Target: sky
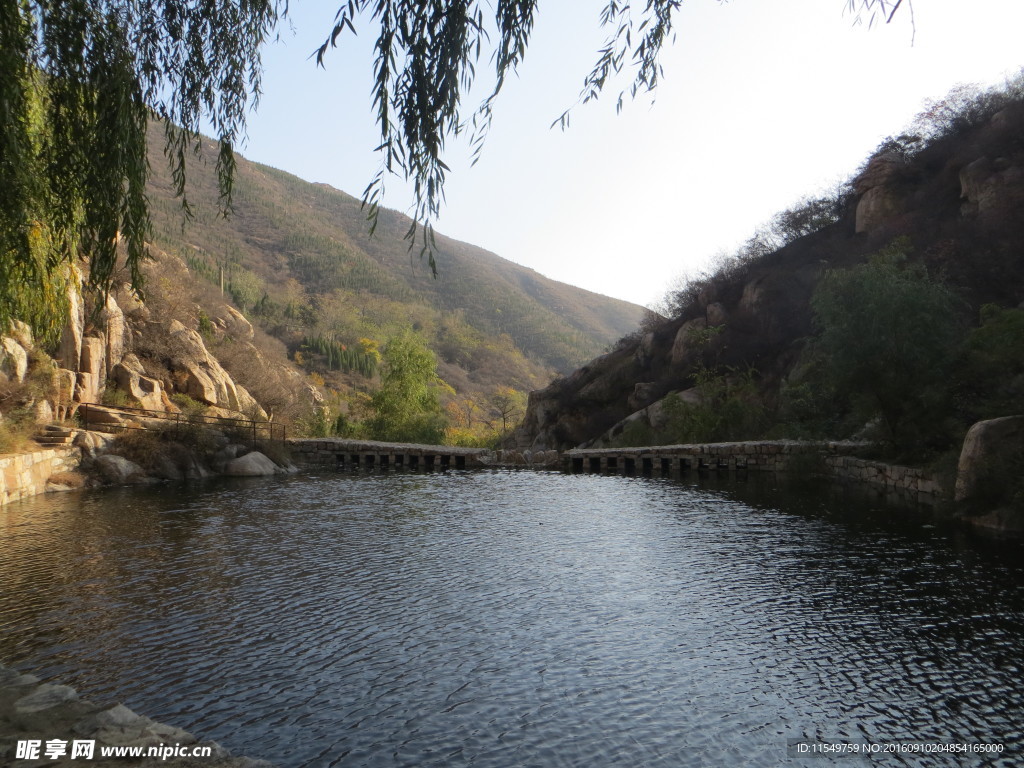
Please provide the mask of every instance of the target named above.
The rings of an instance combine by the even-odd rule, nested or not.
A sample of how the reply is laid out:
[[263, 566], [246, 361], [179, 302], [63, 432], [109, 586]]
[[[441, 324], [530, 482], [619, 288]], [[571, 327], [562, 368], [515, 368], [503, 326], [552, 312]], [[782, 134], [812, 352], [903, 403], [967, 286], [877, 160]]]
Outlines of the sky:
[[[773, 214], [850, 176], [886, 136], [899, 134], [929, 99], [940, 99], [957, 83], [997, 84], [1024, 67], [1020, 30], [1024, 29], [1024, 2], [1013, 0], [914, 0], [913, 19], [905, 2], [891, 24], [856, 25], [845, 0], [686, 0], [676, 19], [677, 41], [663, 54], [664, 78], [653, 99], [641, 95], [616, 115], [614, 86], [600, 102], [574, 107], [568, 130], [550, 126], [566, 108], [572, 107], [606, 37], [597, 17], [604, 1], [542, 2], [526, 59], [501, 93], [481, 160], [471, 168], [468, 145], [449, 144], [446, 204], [436, 225], [439, 233], [477, 245], [557, 280], [653, 307], [674, 284], [713, 266], [716, 258], [736, 248]], [[373, 30], [340, 38], [341, 48], [329, 52], [323, 70], [309, 56], [331, 30], [336, 4], [298, 1], [291, 4], [291, 24], [264, 53], [263, 94], [257, 111], [249, 117], [245, 157], [359, 196], [377, 171], [379, 137], [371, 108]], [[412, 195], [398, 178], [388, 184], [384, 206], [409, 213]]]

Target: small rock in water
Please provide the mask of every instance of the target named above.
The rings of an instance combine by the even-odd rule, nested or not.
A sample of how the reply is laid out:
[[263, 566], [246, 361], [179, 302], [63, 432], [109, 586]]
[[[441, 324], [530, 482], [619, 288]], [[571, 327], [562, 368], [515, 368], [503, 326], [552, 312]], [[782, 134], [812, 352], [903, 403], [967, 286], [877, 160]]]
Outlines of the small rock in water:
[[22, 713], [30, 713], [42, 711], [78, 699], [76, 690], [68, 686], [48, 684], [43, 684], [31, 693], [15, 701], [15, 711]]

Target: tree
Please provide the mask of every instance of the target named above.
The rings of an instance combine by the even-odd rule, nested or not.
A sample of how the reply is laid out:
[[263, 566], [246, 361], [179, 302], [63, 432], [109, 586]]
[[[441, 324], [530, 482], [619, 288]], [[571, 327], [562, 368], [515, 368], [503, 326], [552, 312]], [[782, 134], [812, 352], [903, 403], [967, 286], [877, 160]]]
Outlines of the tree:
[[[154, 117], [163, 121], [176, 190], [184, 199], [187, 157], [198, 146], [200, 126], [210, 124], [220, 145], [217, 167], [223, 206], [230, 207], [236, 138], [243, 132], [247, 107], [258, 102], [261, 69], [260, 48], [287, 14], [287, 0], [166, 0], [156, 3], [127, 0], [81, 0], [75, 3], [9, 0], [0, 6], [0, 323], [21, 313], [44, 322], [46, 305], [60, 290], [66, 267], [80, 255], [88, 256], [92, 286], [109, 289], [117, 264], [118, 243], [123, 241], [130, 280], [139, 287], [149, 221], [146, 198], [146, 123]], [[431, 224], [443, 200], [446, 166], [442, 156], [447, 140], [467, 132], [478, 153], [493, 117], [493, 105], [504, 84], [525, 56], [536, 15], [537, 0], [496, 0], [488, 17], [480, 0], [350, 0], [339, 10], [333, 30], [315, 55], [319, 65], [346, 30], [355, 31], [358, 16], [377, 28], [373, 95], [380, 135], [381, 168], [363, 194], [374, 222], [388, 173], [412, 179], [417, 200], [409, 238], [413, 241], [422, 222], [422, 245], [434, 268]], [[640, 10], [621, 0], [606, 0], [599, 21], [611, 31], [579, 96], [582, 104], [597, 98], [625, 69], [633, 76], [617, 99], [655, 89], [661, 76], [659, 54], [673, 35], [673, 22], [682, 0], [648, 0]], [[466, 118], [461, 101], [476, 77], [476, 66], [484, 52], [492, 55], [495, 79], [487, 97]], [[904, 0], [847, 0], [850, 9], [890, 18]]]
[[812, 297], [812, 308], [820, 331], [815, 348], [825, 363], [824, 374], [839, 397], [850, 403], [866, 403], [869, 415], [879, 415], [889, 436], [900, 449], [914, 447], [938, 428], [934, 415], [942, 410], [937, 403], [945, 394], [944, 382], [959, 335], [956, 299], [949, 289], [929, 276], [923, 267], [907, 262], [906, 243], [898, 242], [873, 256], [869, 263], [847, 270], [834, 270], [826, 273]]
[[500, 387], [490, 396], [489, 401], [493, 414], [501, 423], [501, 436], [505, 436], [511, 427], [519, 419], [525, 408], [526, 394], [511, 387]]
[[372, 396], [371, 403], [374, 413], [367, 426], [373, 439], [403, 442], [440, 443], [443, 438], [444, 424], [436, 386], [439, 382], [434, 355], [421, 339], [408, 331], [388, 339], [382, 355], [383, 366], [380, 389]]
[[164, 121], [167, 149], [179, 195], [184, 196], [187, 155], [199, 146], [199, 130], [204, 121], [213, 127], [221, 144], [217, 167], [223, 204], [229, 205], [234, 164], [232, 146], [243, 129], [246, 109], [259, 93], [260, 48], [283, 15], [279, 0], [133, 2], [129, 0], [84, 0], [76, 3], [0, 2], [0, 325], [16, 316], [30, 321], [40, 330], [53, 332], [63, 318], [59, 310], [69, 267], [81, 256], [88, 258], [91, 285], [108, 290], [114, 277], [120, 243], [124, 249], [129, 280], [141, 287], [140, 267], [150, 226], [145, 189], [147, 174], [146, 130], [151, 117]]

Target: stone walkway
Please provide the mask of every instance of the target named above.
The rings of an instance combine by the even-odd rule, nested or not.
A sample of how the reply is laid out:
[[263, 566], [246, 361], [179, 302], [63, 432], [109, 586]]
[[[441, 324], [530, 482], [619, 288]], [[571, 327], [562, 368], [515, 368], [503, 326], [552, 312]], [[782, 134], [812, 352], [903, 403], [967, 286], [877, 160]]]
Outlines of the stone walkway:
[[[0, 665], [0, 766], [15, 768], [62, 765], [96, 768], [126, 768], [130, 766], [166, 766], [176, 768], [274, 768], [269, 762], [233, 756], [213, 741], [202, 741], [182, 730], [136, 714], [122, 704], [102, 705], [78, 698], [77, 692], [69, 686], [43, 683], [37, 678]], [[194, 747], [209, 747], [209, 757], [151, 757], [101, 756], [103, 747], [141, 747], [144, 753], [151, 747], [172, 749], [178, 748], [178, 754], [191, 754]], [[23, 749], [31, 741], [39, 752], [34, 760], [18, 756], [20, 741]], [[81, 743], [78, 749], [88, 749], [88, 742], [94, 743], [91, 759], [82, 754], [71, 758], [75, 740]], [[64, 754], [56, 759], [46, 757], [47, 747], [55, 747]]]

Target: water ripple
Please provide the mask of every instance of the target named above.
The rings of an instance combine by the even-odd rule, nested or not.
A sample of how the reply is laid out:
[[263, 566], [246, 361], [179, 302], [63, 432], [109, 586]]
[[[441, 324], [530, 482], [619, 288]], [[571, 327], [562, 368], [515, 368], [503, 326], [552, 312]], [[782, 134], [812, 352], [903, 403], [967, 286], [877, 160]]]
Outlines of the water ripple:
[[[844, 501], [762, 495], [756, 487], [714, 488], [635, 478], [499, 472], [315, 474], [271, 481], [226, 483], [179, 495], [159, 489], [20, 503], [0, 511], [0, 658], [70, 681], [92, 697], [114, 696], [145, 713], [203, 733], [237, 750], [289, 766], [719, 766], [800, 764], [785, 757], [788, 738], [910, 739], [1002, 742], [1009, 755], [987, 763], [1012, 765], [1023, 749], [1024, 575], [1014, 554], [874, 518]], [[958, 765], [966, 761], [888, 756], [871, 764]]]

